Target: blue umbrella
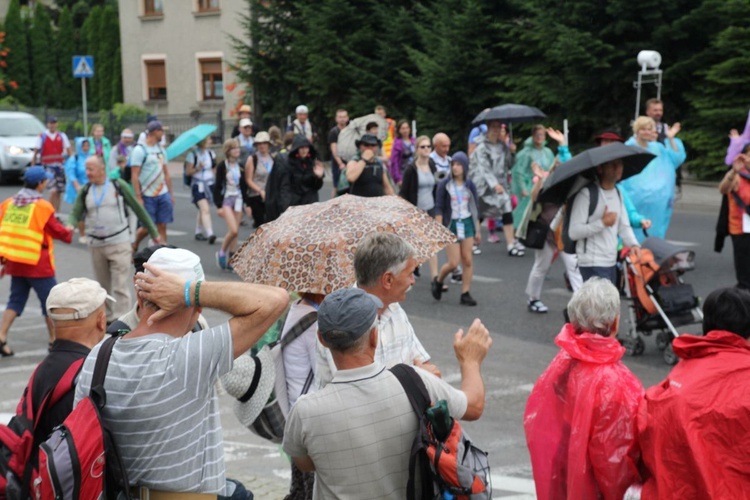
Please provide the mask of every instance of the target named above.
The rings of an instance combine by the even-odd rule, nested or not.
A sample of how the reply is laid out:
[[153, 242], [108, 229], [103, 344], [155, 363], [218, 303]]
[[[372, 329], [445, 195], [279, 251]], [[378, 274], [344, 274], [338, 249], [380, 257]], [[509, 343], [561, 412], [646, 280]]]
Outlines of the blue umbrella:
[[167, 156], [167, 160], [171, 160], [187, 151], [207, 137], [217, 129], [217, 125], [207, 124], [200, 124], [190, 129], [183, 133], [172, 142], [166, 150]]

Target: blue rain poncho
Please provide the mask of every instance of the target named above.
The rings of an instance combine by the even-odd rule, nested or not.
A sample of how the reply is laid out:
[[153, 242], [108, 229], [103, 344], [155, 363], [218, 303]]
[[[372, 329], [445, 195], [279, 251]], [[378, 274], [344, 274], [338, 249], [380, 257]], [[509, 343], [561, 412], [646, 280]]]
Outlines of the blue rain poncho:
[[[89, 138], [79, 138], [75, 139], [76, 145], [76, 154], [67, 159], [64, 167], [66, 178], [66, 189], [64, 199], [66, 203], [74, 204], [78, 193], [73, 184], [74, 181], [79, 183], [79, 188], [88, 182], [86, 175], [86, 170], [85, 163], [87, 159], [92, 153], [91, 142]], [[90, 148], [88, 153], [84, 153], [82, 146], [84, 140], [89, 142]]]
[[[652, 221], [652, 225], [648, 232], [650, 236], [665, 238], [671, 219], [675, 195], [676, 169], [687, 159], [683, 143], [679, 138], [673, 139], [679, 151], [675, 151], [670, 147], [656, 141], [648, 143], [648, 151], [657, 156], [645, 168], [642, 172], [618, 183], [621, 190], [626, 193], [641, 216]], [[643, 241], [646, 237], [642, 229], [633, 225], [633, 230], [639, 242]], [[624, 144], [634, 146], [638, 146], [636, 139], [632, 137]]]

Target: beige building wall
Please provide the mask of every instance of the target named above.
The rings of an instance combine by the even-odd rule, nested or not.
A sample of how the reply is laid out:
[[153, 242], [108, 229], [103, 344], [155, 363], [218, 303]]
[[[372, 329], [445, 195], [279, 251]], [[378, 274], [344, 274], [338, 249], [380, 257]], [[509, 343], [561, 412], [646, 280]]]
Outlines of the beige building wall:
[[[247, 8], [247, 0], [218, 0], [219, 9], [215, 12], [198, 12], [198, 0], [151, 0], [150, 3], [161, 4], [163, 16], [145, 16], [146, 0], [118, 0], [121, 35], [123, 90], [125, 103], [141, 106], [156, 114], [182, 114], [197, 111], [204, 113], [215, 112], [222, 108], [226, 119], [242, 99], [237, 93], [245, 87], [240, 85], [230, 91], [235, 83], [234, 73], [229, 71], [228, 63], [237, 61], [228, 35], [243, 38], [241, 22]], [[199, 61], [203, 58], [222, 58], [224, 100], [203, 100], [201, 81], [202, 76]], [[161, 59], [165, 61], [167, 100], [150, 100], [147, 86], [146, 61]]]

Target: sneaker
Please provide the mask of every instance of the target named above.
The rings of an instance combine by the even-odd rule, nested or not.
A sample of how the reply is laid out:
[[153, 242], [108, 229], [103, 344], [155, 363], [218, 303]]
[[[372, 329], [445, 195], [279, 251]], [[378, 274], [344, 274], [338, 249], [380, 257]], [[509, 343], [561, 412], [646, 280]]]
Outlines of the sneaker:
[[488, 235], [488, 242], [491, 243], [496, 244], [494, 243], [499, 243], [500, 239], [498, 235], [494, 232]]
[[476, 299], [475, 301], [468, 291], [466, 292], [461, 295], [460, 299], [460, 303], [461, 305], [472, 306], [476, 306], [477, 304]]
[[438, 278], [434, 278], [431, 284], [431, 293], [434, 299], [439, 300], [441, 299], [442, 291], [442, 283], [441, 283], [436, 279]]
[[462, 273], [453, 273], [451, 277], [451, 283], [456, 284], [462, 283]]
[[216, 236], [217, 235], [213, 234], [208, 237], [208, 244], [214, 244], [216, 240]]
[[222, 270], [226, 270], [228, 266], [227, 260], [227, 256], [225, 255], [221, 255], [220, 252], [216, 252], [215, 257], [216, 255], [216, 262], [218, 267]]
[[480, 255], [482, 254], [482, 250], [476, 245], [473, 245], [472, 251], [473, 255]]
[[520, 250], [525, 251], [526, 247], [518, 240], [515, 240], [513, 244], [514, 247], [519, 249]]
[[548, 313], [548, 308], [539, 299], [535, 299], [528, 301], [527, 307], [530, 312], [539, 313]]
[[195, 240], [198, 241], [206, 241], [207, 239], [207, 238], [204, 234], [200, 233], [196, 233], [195, 236]]
[[520, 243], [516, 241], [508, 247], [508, 255], [515, 257], [523, 257], [525, 254], [525, 248], [519, 248]]

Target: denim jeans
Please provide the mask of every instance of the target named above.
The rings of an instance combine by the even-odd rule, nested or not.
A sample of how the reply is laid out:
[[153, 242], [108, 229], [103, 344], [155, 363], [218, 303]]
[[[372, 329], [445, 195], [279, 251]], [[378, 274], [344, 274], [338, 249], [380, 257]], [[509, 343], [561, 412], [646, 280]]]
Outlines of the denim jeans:
[[613, 285], [617, 286], [616, 279], [617, 277], [616, 266], [606, 267], [584, 267], [580, 266], [579, 269], [584, 282], [588, 280], [593, 277], [600, 277], [609, 280]]

